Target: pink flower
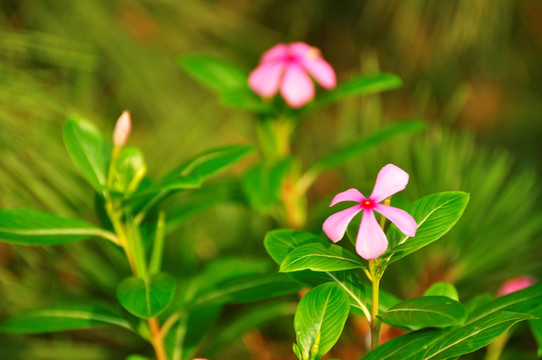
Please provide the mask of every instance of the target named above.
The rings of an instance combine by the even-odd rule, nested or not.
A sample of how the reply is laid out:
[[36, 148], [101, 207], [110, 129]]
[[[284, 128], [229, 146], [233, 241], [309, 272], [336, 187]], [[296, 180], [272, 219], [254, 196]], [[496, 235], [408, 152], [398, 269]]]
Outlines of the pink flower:
[[129, 111], [124, 111], [121, 115], [117, 121], [114, 131], [113, 136], [113, 144], [117, 147], [121, 147], [125, 145], [128, 139], [129, 135], [131, 131], [131, 117]]
[[394, 194], [404, 189], [408, 183], [409, 177], [408, 173], [393, 164], [388, 164], [382, 168], [378, 174], [374, 188], [369, 198], [365, 198], [357, 189], [349, 189], [336, 195], [331, 202], [330, 207], [341, 201], [352, 201], [360, 203], [336, 213], [327, 218], [323, 225], [323, 230], [334, 243], [342, 239], [349, 223], [359, 212], [363, 211], [361, 222], [356, 241], [356, 251], [362, 257], [368, 260], [377, 258], [385, 252], [388, 246], [388, 241], [374, 214], [375, 211], [386, 217], [393, 223], [406, 235], [411, 237], [415, 236], [417, 225], [413, 217], [403, 210], [379, 203]]
[[503, 283], [499, 289], [497, 293], [498, 296], [503, 296], [523, 289], [532, 285], [538, 281], [534, 277], [528, 276], [520, 276], [508, 280]]
[[251, 89], [262, 97], [269, 98], [275, 96], [279, 89], [286, 102], [293, 108], [300, 108], [313, 99], [315, 91], [313, 83], [307, 73], [311, 75], [321, 86], [329, 90], [336, 86], [336, 75], [329, 63], [322, 59], [320, 50], [301, 41], [289, 44], [278, 44], [263, 54], [258, 67], [251, 72], [248, 82]]

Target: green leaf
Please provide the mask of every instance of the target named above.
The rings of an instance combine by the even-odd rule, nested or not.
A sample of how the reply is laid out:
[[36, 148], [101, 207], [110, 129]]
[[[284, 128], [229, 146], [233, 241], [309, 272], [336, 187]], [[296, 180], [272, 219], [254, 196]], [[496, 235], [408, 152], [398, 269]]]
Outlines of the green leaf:
[[201, 85], [217, 93], [225, 93], [248, 87], [248, 75], [246, 72], [232, 64], [217, 58], [211, 56], [199, 54], [185, 55], [179, 59], [179, 63], [182, 69], [196, 81]]
[[531, 315], [504, 311], [493, 313], [452, 331], [431, 344], [424, 353], [422, 359], [445, 359], [469, 353], [484, 347], [512, 327], [515, 323], [534, 318]]
[[512, 327], [516, 323], [525, 320], [531, 320], [542, 307], [542, 284], [537, 284], [522, 290], [505, 296], [499, 297], [485, 305], [476, 306], [473, 312], [469, 316], [465, 325], [458, 328], [438, 331], [428, 330], [417, 331], [391, 340], [383, 344], [367, 355], [363, 360], [401, 360], [406, 358], [418, 360], [433, 359], [447, 359], [472, 352], [485, 346]]
[[83, 240], [95, 236], [106, 238], [116, 243], [115, 235], [104, 230], [95, 227], [82, 220], [65, 218], [42, 212], [24, 209], [10, 209], [6, 210], [0, 210], [0, 239], [9, 243], [27, 245], [56, 245]]
[[256, 301], [297, 292], [302, 289], [302, 285], [285, 276], [277, 274], [270, 274], [264, 275], [260, 274], [256, 274], [233, 279], [219, 283], [216, 287], [206, 292], [199, 294], [192, 304], [187, 307], [199, 306], [210, 302], [229, 303], [243, 303]]
[[379, 316], [381, 320], [393, 326], [402, 327], [414, 330], [433, 327], [440, 328], [463, 325], [467, 317], [467, 311], [464, 305], [445, 296], [425, 296], [408, 299], [394, 306]]
[[517, 312], [531, 314], [536, 314], [542, 308], [542, 283], [537, 283], [522, 290], [503, 296], [498, 297], [486, 305], [477, 307], [469, 316], [469, 322], [476, 320], [494, 312], [503, 311]]
[[493, 300], [493, 296], [491, 294], [485, 293], [486, 294], [482, 294], [478, 295], [472, 299], [466, 304], [467, 310], [469, 314], [473, 313], [476, 310], [485, 306]]
[[391, 340], [381, 345], [367, 355], [363, 360], [401, 360], [405, 359], [422, 360], [429, 360], [448, 359], [475, 351], [487, 345], [519, 321], [531, 319], [531, 315], [504, 311], [493, 313], [461, 327], [450, 330], [430, 330], [426, 329], [401, 336]]
[[296, 334], [297, 343], [305, 360], [314, 357], [318, 359], [329, 351], [337, 341], [342, 331], [349, 313], [349, 306], [348, 297], [341, 287], [337, 284], [331, 283], [325, 283], [311, 290], [303, 296], [297, 308], [294, 320], [294, 327]]
[[405, 210], [413, 216], [418, 226], [416, 236], [411, 238], [401, 233], [394, 225], [390, 226], [387, 235], [390, 245], [387, 254], [392, 254], [389, 263], [394, 262], [411, 253], [437, 240], [450, 230], [460, 218], [468, 203], [469, 199], [469, 194], [462, 192], [443, 192], [426, 196], [416, 201]]
[[286, 158], [274, 163], [261, 162], [257, 164], [245, 174], [242, 181], [243, 189], [251, 206], [258, 211], [263, 212], [267, 211], [271, 207], [276, 204], [279, 198], [281, 188], [290, 168], [290, 159]]
[[316, 243], [312, 243], [301, 246], [290, 252], [281, 264], [280, 269], [281, 272], [290, 272], [304, 270], [308, 269], [314, 271], [336, 271], [362, 268], [366, 268], [360, 257], [355, 255], [349, 251], [337, 245], [330, 243], [326, 244]]
[[349, 159], [375, 147], [380, 144], [399, 135], [418, 132], [426, 129], [426, 122], [419, 120], [412, 120], [408, 121], [404, 121], [388, 126], [373, 133], [359, 140], [341, 147], [323, 156], [308, 168], [307, 174], [318, 174], [324, 171], [337, 167]]
[[454, 285], [450, 283], [442, 282], [436, 282], [429, 287], [424, 294], [424, 296], [445, 296], [450, 298], [456, 301], [459, 301], [458, 293]]
[[538, 346], [538, 357], [542, 357], [542, 309], [541, 309], [534, 314], [539, 318], [535, 319], [529, 320], [529, 326], [534, 337], [537, 342]]
[[122, 306], [132, 314], [140, 318], [147, 319], [155, 317], [168, 307], [172, 300], [175, 292], [176, 282], [174, 278], [167, 274], [163, 273], [159, 273], [145, 278], [131, 277], [127, 278], [120, 283], [117, 289], [117, 297]]
[[274, 230], [267, 233], [264, 240], [264, 245], [268, 253], [275, 262], [280, 265], [291, 251], [303, 245], [311, 243], [329, 244], [329, 242], [314, 234], [302, 231], [285, 229], [277, 229], [279, 230]]
[[340, 84], [334, 89], [325, 93], [315, 99], [316, 105], [323, 105], [340, 101], [346, 99], [372, 94], [388, 90], [395, 89], [401, 86], [402, 82], [398, 76], [387, 73], [380, 74], [366, 75], [356, 77]]
[[64, 331], [70, 330], [91, 328], [96, 326], [111, 325], [122, 327], [131, 330], [130, 324], [114, 311], [108, 308], [94, 305], [84, 304], [64, 304], [44, 308], [31, 310], [20, 314], [0, 324], [0, 332], [4, 333], [19, 334], [33, 334]]
[[199, 178], [203, 181], [219, 172], [228, 168], [255, 151], [255, 146], [247, 144], [236, 144], [221, 147], [206, 151], [198, 155], [187, 161], [168, 174], [160, 183], [169, 183], [174, 180], [188, 177]]
[[220, 328], [220, 330], [213, 339], [212, 343], [206, 351], [209, 355], [208, 358], [214, 358], [213, 354], [219, 354], [220, 350], [231, 346], [232, 342], [239, 338], [246, 332], [259, 327], [263, 324], [269, 321], [275, 320], [281, 317], [294, 316], [297, 303], [274, 302], [262, 304], [244, 311], [229, 322]]
[[65, 145], [72, 159], [75, 164], [98, 193], [102, 193], [107, 183], [108, 168], [112, 149], [111, 145], [92, 124], [76, 117], [70, 117], [65, 123], [63, 129], [63, 134]]

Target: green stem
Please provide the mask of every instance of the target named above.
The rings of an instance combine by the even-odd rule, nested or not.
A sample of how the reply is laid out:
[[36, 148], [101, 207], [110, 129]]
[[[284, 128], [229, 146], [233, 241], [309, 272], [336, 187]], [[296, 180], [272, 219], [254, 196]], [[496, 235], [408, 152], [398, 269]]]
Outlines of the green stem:
[[377, 316], [379, 308], [379, 285], [381, 276], [378, 272], [377, 266], [375, 260], [369, 260], [369, 270], [371, 274], [372, 290], [372, 297], [371, 320], [370, 324], [371, 330], [371, 350], [376, 348], [379, 343], [380, 321]]
[[160, 211], [156, 229], [155, 235], [152, 252], [149, 267], [149, 274], [155, 274], [160, 271], [162, 259], [164, 242], [165, 216], [165, 212]]
[[494, 341], [487, 346], [487, 351], [485, 356], [485, 360], [499, 360], [502, 353], [507, 342], [508, 342], [509, 336], [509, 332], [505, 332], [494, 340]]

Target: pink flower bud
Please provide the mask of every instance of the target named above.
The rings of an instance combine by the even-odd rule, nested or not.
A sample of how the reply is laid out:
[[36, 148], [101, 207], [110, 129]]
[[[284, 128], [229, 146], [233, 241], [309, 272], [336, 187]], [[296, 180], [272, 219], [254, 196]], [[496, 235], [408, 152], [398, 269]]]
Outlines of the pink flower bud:
[[510, 279], [504, 282], [499, 289], [497, 293], [498, 296], [503, 296], [523, 289], [532, 285], [538, 281], [533, 277], [524, 275]]
[[117, 121], [114, 131], [113, 136], [113, 143], [115, 147], [121, 147], [125, 145], [128, 139], [129, 135], [131, 131], [131, 117], [129, 111], [124, 111], [121, 115]]

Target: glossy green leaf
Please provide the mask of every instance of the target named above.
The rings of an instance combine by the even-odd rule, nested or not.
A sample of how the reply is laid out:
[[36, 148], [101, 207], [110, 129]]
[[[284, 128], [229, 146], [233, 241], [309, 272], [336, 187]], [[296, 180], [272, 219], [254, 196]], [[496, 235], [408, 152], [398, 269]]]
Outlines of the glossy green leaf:
[[293, 250], [303, 245], [313, 243], [329, 244], [329, 241], [327, 241], [318, 236], [311, 233], [297, 230], [281, 229], [274, 230], [267, 233], [264, 240], [264, 245], [268, 253], [275, 262], [280, 265], [289, 253]]
[[169, 275], [164, 273], [159, 273], [145, 278], [131, 277], [127, 278], [120, 283], [117, 289], [117, 297], [122, 306], [133, 315], [145, 319], [155, 317], [167, 308], [173, 299], [175, 291], [176, 283], [175, 279]]
[[339, 84], [336, 88], [321, 95], [315, 101], [316, 105], [323, 105], [336, 102], [355, 97], [372, 94], [388, 90], [395, 89], [401, 86], [402, 82], [398, 76], [387, 73], [381, 73], [383, 74], [363, 75]]
[[456, 301], [459, 301], [458, 293], [454, 285], [450, 283], [442, 282], [433, 283], [425, 292], [423, 296], [445, 296]]
[[367, 355], [363, 360], [401, 360], [405, 359], [420, 360], [429, 360], [448, 359], [475, 351], [487, 345], [518, 322], [530, 319], [531, 315], [504, 311], [490, 314], [464, 326], [450, 330], [421, 330], [395, 338], [381, 345]]
[[303, 358], [307, 360], [312, 356], [317, 359], [326, 354], [334, 345], [342, 332], [345, 323], [349, 313], [349, 305], [348, 296], [338, 284], [332, 283], [325, 283], [311, 290], [303, 296], [297, 308], [294, 320], [294, 327], [296, 334], [297, 343], [301, 351]]
[[391, 254], [390, 263], [394, 262], [411, 253], [437, 240], [450, 230], [460, 218], [468, 203], [469, 199], [469, 194], [462, 192], [443, 192], [426, 196], [416, 201], [405, 210], [413, 216], [418, 226], [416, 236], [411, 238], [403, 234], [392, 224], [387, 234], [390, 246], [386, 254]]
[[255, 151], [255, 146], [247, 144], [235, 144], [221, 147], [206, 151], [198, 155], [187, 161], [168, 174], [161, 183], [168, 183], [177, 179], [190, 177], [199, 178], [203, 181], [233, 165]]
[[538, 357], [542, 357], [542, 309], [539, 309], [534, 315], [538, 318], [536, 319], [529, 320], [529, 326], [533, 335], [533, 336], [537, 342], [538, 346]]
[[504, 311], [502, 312], [496, 312], [470, 323], [462, 327], [455, 329], [431, 344], [423, 354], [422, 359], [446, 359], [472, 352], [486, 346], [496, 338], [512, 327], [516, 323], [533, 318], [532, 315]]
[[404, 121], [388, 126], [358, 140], [354, 142], [338, 148], [330, 153], [323, 156], [308, 168], [307, 173], [312, 174], [318, 174], [324, 171], [337, 167], [353, 157], [373, 148], [378, 145], [388, 140], [400, 135], [419, 132], [426, 128], [426, 122], [419, 120], [411, 120], [409, 121]]
[[487, 293], [479, 295], [468, 301], [466, 305], [468, 313], [470, 314], [479, 309], [485, 306], [490, 303], [493, 299], [493, 295]]
[[284, 317], [294, 316], [297, 303], [287, 302], [289, 303], [279, 302], [265, 303], [244, 311], [238, 315], [230, 322], [222, 326], [206, 352], [209, 354], [208, 358], [214, 358], [213, 354], [219, 354], [221, 349], [227, 348], [234, 341], [250, 330], [260, 327], [267, 322], [275, 320]]
[[95, 227], [82, 220], [65, 218], [50, 214], [38, 211], [25, 209], [9, 209], [5, 210], [0, 210], [0, 240], [15, 244], [30, 245], [56, 245], [83, 240], [94, 236], [108, 239], [115, 242], [115, 235], [104, 230]]
[[427, 330], [417, 331], [391, 340], [383, 344], [367, 355], [363, 360], [401, 360], [406, 358], [415, 360], [436, 359], [448, 359], [472, 352], [485, 346], [509, 329], [515, 324], [521, 321], [533, 319], [533, 315], [542, 308], [542, 284], [537, 284], [525, 289], [496, 299], [484, 305], [476, 306], [464, 325], [457, 328], [445, 330]]
[[33, 334], [64, 331], [70, 330], [91, 328], [97, 326], [112, 325], [121, 327], [127, 329], [131, 329], [130, 324], [114, 311], [105, 307], [85, 304], [65, 304], [55, 306], [31, 310], [20, 314], [0, 324], [0, 332], [4, 333], [19, 334]]
[[433, 327], [440, 328], [463, 325], [467, 317], [467, 311], [464, 305], [446, 296], [425, 296], [408, 299], [396, 305], [378, 316], [384, 322], [393, 326], [406, 328], [414, 330]]
[[522, 290], [503, 296], [498, 297], [484, 306], [477, 307], [469, 316], [468, 322], [470, 322], [483, 317], [489, 314], [500, 311], [506, 311], [531, 314], [536, 314], [542, 308], [542, 283], [538, 283]]
[[232, 64], [212, 56], [197, 54], [183, 56], [179, 59], [179, 63], [182, 69], [196, 81], [201, 85], [215, 92], [222, 93], [230, 92], [247, 87], [248, 81], [248, 75], [246, 72]]
[[280, 272], [290, 272], [303, 270], [324, 271], [336, 271], [362, 268], [366, 268], [360, 257], [341, 247], [330, 242], [329, 244], [315, 243], [307, 244], [297, 248], [289, 253], [280, 265]]
[[230, 303], [243, 303], [261, 300], [278, 296], [297, 292], [302, 289], [302, 285], [286, 276], [278, 274], [268, 274], [264, 275], [256, 274], [233, 279], [219, 283], [215, 288], [199, 295], [191, 306], [198, 306], [209, 302]]
[[101, 193], [106, 186], [107, 180], [108, 168], [112, 150], [112, 146], [91, 123], [75, 117], [70, 117], [65, 123], [63, 129], [63, 134], [65, 145], [74, 163], [98, 193]]
[[290, 159], [284, 159], [275, 163], [267, 163], [261, 162], [257, 164], [246, 173], [242, 180], [243, 189], [251, 206], [258, 211], [265, 212], [278, 202], [282, 185], [287, 175], [290, 168]]

